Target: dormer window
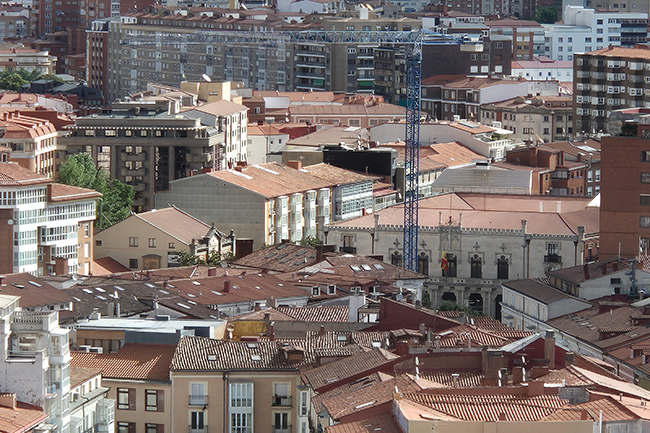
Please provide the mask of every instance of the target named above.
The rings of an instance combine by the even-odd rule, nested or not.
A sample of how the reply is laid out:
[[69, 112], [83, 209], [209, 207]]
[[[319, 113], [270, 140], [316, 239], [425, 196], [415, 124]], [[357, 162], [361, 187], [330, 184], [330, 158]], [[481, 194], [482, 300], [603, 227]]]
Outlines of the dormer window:
[[319, 286], [316, 286], [312, 287], [312, 296], [320, 296], [320, 288]]

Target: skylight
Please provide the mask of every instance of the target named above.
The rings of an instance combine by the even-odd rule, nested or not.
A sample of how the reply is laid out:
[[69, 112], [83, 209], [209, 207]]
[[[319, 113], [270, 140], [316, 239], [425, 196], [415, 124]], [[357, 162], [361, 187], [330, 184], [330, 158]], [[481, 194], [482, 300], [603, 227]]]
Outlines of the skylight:
[[361, 271], [361, 268], [357, 265], [350, 265], [351, 269], [354, 271]]
[[157, 287], [153, 284], [149, 283], [145, 283], [146, 286], [151, 288], [155, 288]]
[[258, 354], [252, 354], [251, 357], [252, 360], [255, 361], [261, 361], [261, 356]]
[[257, 344], [258, 343], [253, 342], [249, 342], [248, 341], [247, 346], [249, 349], [254, 349], [258, 347]]
[[363, 264], [361, 265], [363, 269], [363, 270], [367, 271], [371, 271], [373, 269], [367, 264]]
[[380, 270], [384, 270], [384, 268], [381, 264], [375, 263], [373, 266], [376, 268], [374, 269]]
[[114, 286], [114, 288], [120, 290], [120, 291], [124, 291], [125, 289], [119, 286]]
[[29, 283], [37, 287], [42, 287], [42, 285], [38, 283], [33, 281], [29, 281]]
[[96, 287], [95, 289], [96, 291], [105, 293], [105, 290], [99, 287]]
[[197, 286], [200, 286], [201, 284], [200, 282], [196, 281], [192, 281], [192, 285], [193, 284]]
[[89, 294], [93, 294], [93, 291], [89, 289], [85, 288], [83, 289], [82, 289], [85, 293]]
[[191, 309], [191, 307], [181, 303], [177, 303], [177, 305], [183, 308], [187, 309]]

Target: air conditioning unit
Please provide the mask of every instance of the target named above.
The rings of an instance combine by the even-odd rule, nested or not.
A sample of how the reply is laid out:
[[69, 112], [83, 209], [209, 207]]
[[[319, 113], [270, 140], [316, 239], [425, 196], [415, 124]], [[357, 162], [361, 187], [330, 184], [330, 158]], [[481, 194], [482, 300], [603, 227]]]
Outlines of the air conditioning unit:
[[101, 347], [90, 347], [89, 352], [92, 353], [97, 353], [102, 354], [103, 352], [103, 348]]

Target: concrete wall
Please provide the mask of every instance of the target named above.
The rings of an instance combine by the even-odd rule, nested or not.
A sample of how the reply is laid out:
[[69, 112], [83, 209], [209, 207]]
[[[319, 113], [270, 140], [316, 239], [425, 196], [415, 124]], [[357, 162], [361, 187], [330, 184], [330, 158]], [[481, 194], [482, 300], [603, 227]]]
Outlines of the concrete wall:
[[255, 246], [261, 246], [266, 242], [265, 233], [266, 220], [265, 215], [266, 200], [262, 196], [208, 175], [199, 175], [170, 182], [170, 190], [156, 194], [156, 207], [161, 208], [174, 205], [202, 221], [215, 221], [222, 231], [227, 232], [232, 228], [238, 238], [253, 238]]

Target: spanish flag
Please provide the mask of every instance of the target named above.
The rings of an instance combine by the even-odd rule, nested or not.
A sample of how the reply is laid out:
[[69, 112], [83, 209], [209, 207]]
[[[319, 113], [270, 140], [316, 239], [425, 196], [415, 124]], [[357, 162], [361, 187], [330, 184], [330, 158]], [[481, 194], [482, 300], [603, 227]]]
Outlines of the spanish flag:
[[449, 264], [446, 257], [446, 253], [443, 249], [442, 253], [441, 262], [441, 267], [443, 271], [447, 271], [449, 268]]

